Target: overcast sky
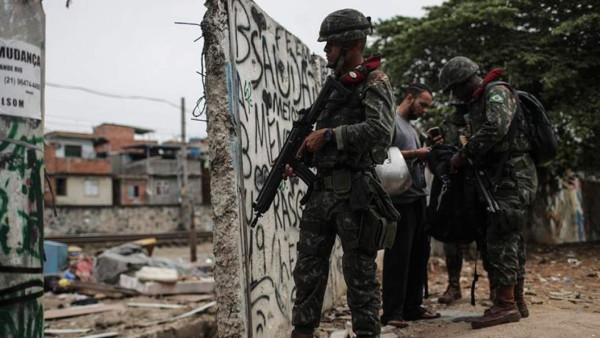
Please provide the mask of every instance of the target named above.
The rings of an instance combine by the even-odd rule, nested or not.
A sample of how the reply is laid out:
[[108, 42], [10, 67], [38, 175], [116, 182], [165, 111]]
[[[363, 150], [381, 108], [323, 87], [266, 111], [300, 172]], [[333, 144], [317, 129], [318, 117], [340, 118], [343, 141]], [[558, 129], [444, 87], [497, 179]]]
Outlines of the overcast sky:
[[[43, 4], [46, 14], [46, 130], [57, 130], [91, 132], [92, 126], [105, 122], [133, 125], [155, 130], [149, 137], [165, 140], [180, 136], [180, 99], [186, 97], [187, 137], [206, 137], [206, 123], [190, 120], [193, 107], [202, 94], [201, 77], [195, 72], [200, 70], [202, 39], [193, 42], [201, 36], [200, 26], [179, 25], [174, 22], [200, 23], [205, 11], [204, 0], [72, 0], [69, 9], [65, 7], [66, 0], [44, 0]], [[316, 42], [320, 23], [327, 14], [340, 8], [355, 8], [372, 17], [374, 22], [398, 15], [411, 16], [423, 16], [422, 6], [439, 5], [443, 0], [405, 1], [375, 0], [309, 0], [297, 1], [273, 0], [256, 0], [257, 4], [270, 16], [303, 41], [316, 54], [323, 55], [324, 44]], [[127, 97], [138, 96], [158, 99], [169, 103], [134, 99], [117, 99], [72, 89], [57, 88], [57, 85], [84, 88], [102, 93]]]

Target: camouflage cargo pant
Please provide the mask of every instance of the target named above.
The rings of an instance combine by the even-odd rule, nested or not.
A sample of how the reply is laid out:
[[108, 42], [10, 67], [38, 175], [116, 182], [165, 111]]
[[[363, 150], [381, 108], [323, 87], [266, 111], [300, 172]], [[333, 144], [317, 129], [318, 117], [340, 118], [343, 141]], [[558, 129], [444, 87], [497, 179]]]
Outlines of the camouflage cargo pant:
[[[447, 269], [450, 271], [456, 271], [460, 272], [462, 268], [462, 264], [464, 253], [465, 251], [469, 250], [470, 244], [454, 243], [444, 243], [443, 248], [447, 263]], [[479, 251], [479, 255], [481, 259], [484, 270], [490, 275], [492, 274], [492, 266], [488, 255], [486, 239], [482, 236], [476, 239], [477, 250]]]
[[359, 235], [361, 218], [360, 213], [352, 210], [348, 204], [348, 199], [341, 199], [330, 190], [314, 191], [303, 213], [300, 228], [300, 237], [297, 245], [298, 257], [293, 273], [296, 289], [296, 297], [293, 309], [292, 324], [297, 328], [315, 328], [319, 326], [323, 301], [329, 273], [330, 256], [337, 234], [343, 246], [342, 268], [347, 288], [347, 299], [352, 315], [353, 330], [359, 335], [378, 335], [380, 331], [380, 322], [378, 313], [380, 306], [379, 284], [376, 275], [377, 267], [375, 261], [377, 252], [373, 249], [364, 249], [359, 242]]
[[537, 187], [537, 176], [535, 166], [528, 155], [509, 160], [507, 164], [509, 174], [504, 177], [498, 188], [493, 194], [500, 207], [505, 213], [505, 219], [501, 221], [496, 221], [489, 216], [486, 237], [488, 254], [493, 270], [493, 281], [498, 286], [515, 285], [517, 280], [525, 277], [525, 270], [526, 254], [522, 231], [529, 219], [529, 207], [534, 198]]

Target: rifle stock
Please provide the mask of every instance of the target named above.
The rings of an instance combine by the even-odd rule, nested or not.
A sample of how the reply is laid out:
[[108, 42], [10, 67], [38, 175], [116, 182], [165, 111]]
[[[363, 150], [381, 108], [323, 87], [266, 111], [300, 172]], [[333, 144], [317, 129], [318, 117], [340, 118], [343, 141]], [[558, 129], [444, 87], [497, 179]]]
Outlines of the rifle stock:
[[[296, 156], [304, 140], [313, 131], [313, 126], [326, 103], [334, 101], [345, 101], [351, 93], [329, 74], [325, 82], [312, 106], [308, 109], [303, 109], [299, 111], [300, 118], [293, 123], [293, 127], [285, 141], [283, 146], [257, 198], [253, 203], [254, 216], [250, 224], [251, 228], [255, 226], [258, 220], [270, 207], [283, 178], [285, 167], [288, 164], [293, 167], [296, 175], [310, 187], [316, 179], [316, 176], [303, 161], [303, 159]], [[340, 98], [332, 99], [330, 97], [335, 89], [338, 93]]]

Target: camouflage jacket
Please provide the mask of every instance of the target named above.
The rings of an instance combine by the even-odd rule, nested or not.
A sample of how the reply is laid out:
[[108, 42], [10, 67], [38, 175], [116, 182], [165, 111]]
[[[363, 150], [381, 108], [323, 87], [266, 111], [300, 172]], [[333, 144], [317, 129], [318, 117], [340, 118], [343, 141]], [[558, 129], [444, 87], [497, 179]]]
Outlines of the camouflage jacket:
[[[499, 159], [499, 154], [509, 150], [509, 144], [507, 139], [507, 135], [513, 118], [518, 111], [517, 100], [514, 94], [508, 87], [501, 85], [496, 85], [487, 88], [483, 94], [469, 104], [469, 116], [471, 127], [471, 135], [469, 141], [461, 151], [468, 158], [479, 160], [486, 158], [489, 160]], [[512, 156], [516, 156], [526, 153], [530, 150], [530, 145], [524, 130], [519, 127], [513, 141]], [[521, 115], [514, 117], [520, 121], [514, 120], [520, 124]]]

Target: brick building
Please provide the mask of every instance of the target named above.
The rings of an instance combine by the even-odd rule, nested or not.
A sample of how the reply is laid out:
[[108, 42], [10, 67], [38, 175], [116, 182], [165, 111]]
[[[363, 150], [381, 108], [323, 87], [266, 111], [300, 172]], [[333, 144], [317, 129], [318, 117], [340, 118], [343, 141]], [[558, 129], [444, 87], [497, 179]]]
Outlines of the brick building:
[[96, 146], [96, 152], [101, 156], [107, 156], [123, 150], [125, 147], [138, 144], [144, 144], [151, 143], [155, 144], [158, 142], [151, 142], [143, 140], [137, 140], [136, 136], [144, 135], [153, 132], [152, 130], [132, 126], [110, 123], [104, 123], [93, 128], [93, 134], [99, 137], [106, 138], [107, 142]]
[[92, 134], [65, 132], [52, 132], [45, 135], [46, 144], [44, 152], [45, 164], [52, 190], [56, 196], [54, 200], [51, 194], [45, 194], [45, 201], [47, 205], [63, 206], [67, 205], [88, 206], [112, 206], [112, 175], [110, 162], [103, 158], [98, 158], [94, 149], [106, 143], [107, 139]]
[[[46, 194], [45, 198], [47, 205], [65, 206], [88, 206], [179, 205], [182, 182], [182, 170], [181, 143], [173, 142], [158, 145], [156, 141], [138, 140], [136, 136], [147, 134], [153, 130], [110, 123], [105, 123], [93, 128], [93, 133], [54, 132], [46, 134], [45, 161], [52, 189], [56, 196], [55, 202], [50, 194]], [[203, 180], [203, 173], [207, 172], [203, 160], [204, 148], [190, 144], [185, 158], [188, 170], [188, 182], [187, 193], [194, 204], [201, 204], [205, 201], [210, 202], [208, 181]]]

